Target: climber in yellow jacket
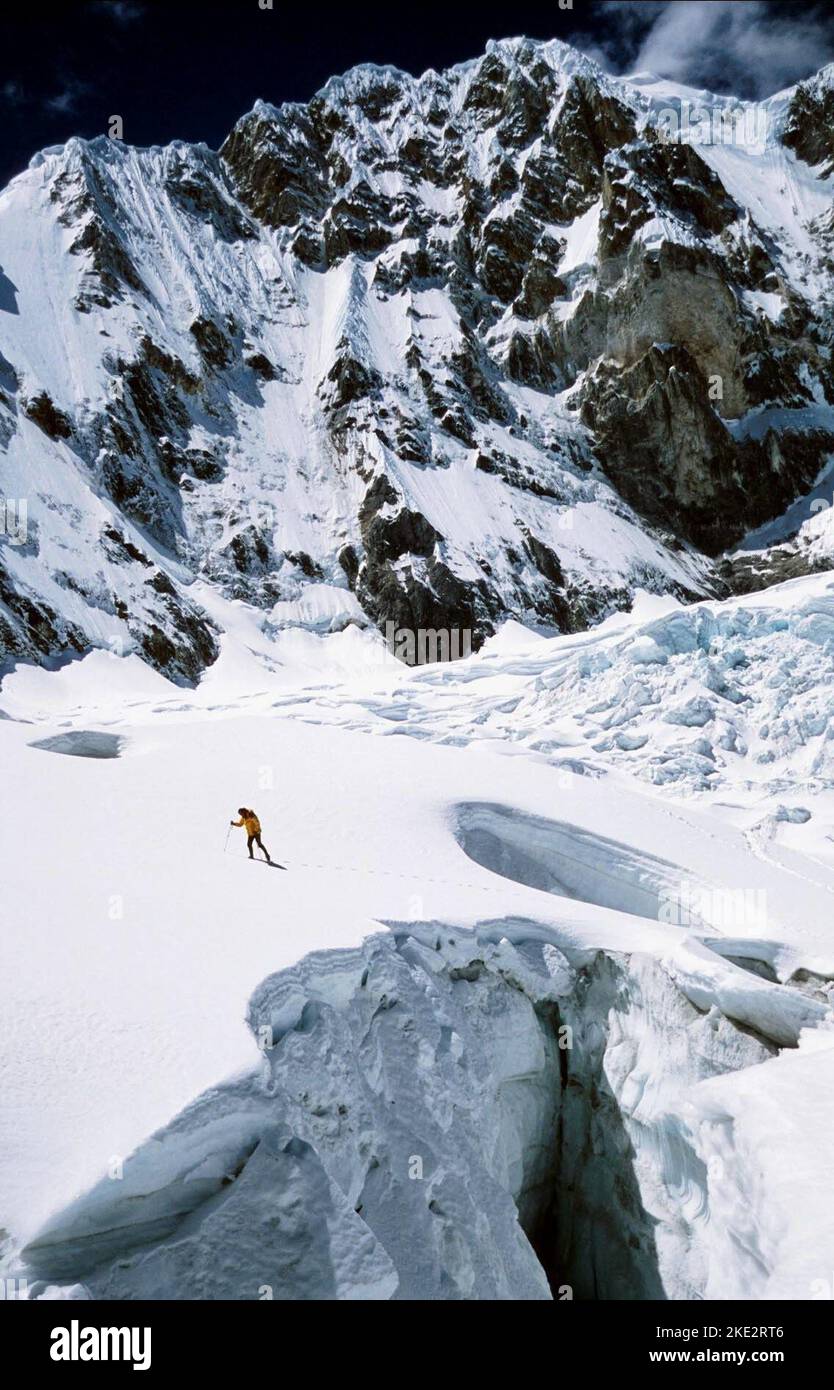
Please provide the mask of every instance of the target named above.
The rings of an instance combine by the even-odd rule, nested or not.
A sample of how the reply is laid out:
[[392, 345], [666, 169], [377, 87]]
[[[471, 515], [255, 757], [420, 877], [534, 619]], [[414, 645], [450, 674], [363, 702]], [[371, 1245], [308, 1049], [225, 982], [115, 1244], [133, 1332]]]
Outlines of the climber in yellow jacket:
[[242, 807], [238, 809], [239, 820], [229, 822], [234, 827], [245, 827], [247, 834], [247, 845], [250, 858], [254, 858], [253, 849], [253, 842], [257, 844], [262, 851], [268, 863], [272, 862], [270, 856], [261, 839], [261, 826], [257, 816], [253, 810]]

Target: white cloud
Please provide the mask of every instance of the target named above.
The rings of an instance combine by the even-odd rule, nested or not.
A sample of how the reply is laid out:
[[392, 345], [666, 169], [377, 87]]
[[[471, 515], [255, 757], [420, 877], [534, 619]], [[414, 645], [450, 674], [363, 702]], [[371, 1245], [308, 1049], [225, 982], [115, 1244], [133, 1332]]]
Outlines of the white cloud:
[[834, 57], [834, 20], [816, 4], [793, 13], [769, 0], [645, 0], [600, 0], [594, 11], [599, 27], [591, 40], [581, 45], [615, 71], [646, 70], [678, 81], [753, 97], [764, 96], [810, 75]]
[[61, 91], [50, 97], [46, 98], [44, 104], [47, 109], [57, 114], [66, 114], [75, 110], [79, 100], [89, 89], [86, 84], [81, 82], [74, 78], [70, 78], [65, 83]]

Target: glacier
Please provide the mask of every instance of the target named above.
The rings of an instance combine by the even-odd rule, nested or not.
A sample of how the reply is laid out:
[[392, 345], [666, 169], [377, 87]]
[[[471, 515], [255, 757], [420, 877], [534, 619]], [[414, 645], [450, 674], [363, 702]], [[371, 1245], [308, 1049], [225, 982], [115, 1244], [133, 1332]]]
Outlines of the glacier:
[[[34, 1300], [806, 1300], [833, 1296], [834, 1208], [826, 1199], [834, 1131], [834, 585], [830, 68], [754, 107], [642, 74], [614, 78], [568, 45], [513, 39], [448, 72], [411, 76], [368, 64], [335, 78], [306, 105], [255, 104], [216, 152], [196, 143], [141, 150], [104, 137], [43, 150], [0, 195], [0, 742], [8, 810], [0, 854], [0, 1287]], [[280, 874], [250, 863], [227, 823], [240, 803], [256, 806]], [[444, 634], [461, 660], [403, 664], [390, 632]], [[666, 115], [705, 105], [713, 130], [663, 139]], [[755, 120], [747, 143], [714, 137], [732, 108]]]
[[[631, 647], [650, 639], [667, 660], [650, 668], [674, 690], [753, 630], [814, 653], [819, 694], [833, 650], [807, 616], [826, 612], [827, 579], [823, 575], [695, 611], [647, 597], [644, 615], [619, 616], [588, 633], [547, 639], [513, 629], [461, 663], [406, 669], [372, 636], [347, 677], [343, 633], [319, 634], [318, 680], [311, 681], [304, 647], [297, 667], [248, 690], [247, 647], [231, 648], [191, 703], [157, 675], [110, 683], [99, 666], [127, 661], [98, 653], [55, 673], [22, 668], [3, 683], [1, 732], [16, 817], [4, 866], [4, 899], [13, 929], [3, 936], [3, 1271], [36, 1298], [623, 1299], [813, 1298], [829, 1276], [834, 1230], [820, 1202], [801, 1215], [800, 1190], [823, 1179], [834, 1046], [830, 928], [832, 794], [823, 761], [829, 724], [822, 720], [761, 768], [754, 748], [717, 748], [714, 783], [656, 780], [652, 742], [629, 751], [600, 745], [591, 708], [628, 675]], [[285, 871], [277, 885], [233, 843], [224, 855], [218, 806], [243, 774], [258, 791], [258, 810]], [[62, 882], [32, 879], [26, 843], [35, 805], [45, 842], [61, 839]], [[774, 720], [782, 692], [769, 659], [748, 663], [745, 700]], [[765, 921], [724, 911], [744, 884], [766, 897]], [[794, 796], [814, 809], [809, 819], [778, 817], [791, 765]], [[567, 672], [577, 701], [555, 720], [548, 692]], [[90, 726], [119, 741], [119, 757], [102, 758]], [[698, 910], [676, 919], [662, 905], [685, 893]], [[502, 731], [511, 711], [521, 710], [513, 741]], [[89, 872], [106, 846], [107, 875]], [[658, 723], [658, 737], [677, 739], [678, 727]]]

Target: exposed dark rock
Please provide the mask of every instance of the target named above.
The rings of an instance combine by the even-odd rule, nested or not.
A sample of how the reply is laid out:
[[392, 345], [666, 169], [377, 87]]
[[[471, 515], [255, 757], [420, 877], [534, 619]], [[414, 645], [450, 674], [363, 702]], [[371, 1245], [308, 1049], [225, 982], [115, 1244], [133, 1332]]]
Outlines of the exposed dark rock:
[[0, 669], [13, 658], [33, 660], [58, 656], [67, 653], [81, 653], [90, 645], [78, 627], [53, 610], [41, 599], [27, 592], [9, 573], [0, 561]]
[[495, 629], [491, 619], [488, 598], [478, 585], [467, 585], [454, 574], [440, 561], [429, 565], [426, 580], [419, 579], [410, 571], [396, 572], [387, 566], [369, 562], [362, 567], [355, 591], [365, 610], [383, 633], [388, 623], [416, 635], [420, 630], [468, 633], [472, 650], [476, 650]]
[[263, 353], [252, 353], [244, 358], [245, 363], [261, 380], [270, 381], [277, 379], [279, 374], [275, 367]]
[[[494, 629], [491, 617], [496, 610], [486, 585], [469, 585], [456, 576], [439, 554], [442, 542], [438, 531], [419, 513], [403, 507], [391, 515], [385, 512], [400, 501], [386, 476], [380, 474], [369, 487], [360, 512], [364, 555], [360, 562], [353, 547], [344, 547], [339, 559], [363, 608], [383, 631], [387, 622], [416, 633], [418, 629], [467, 630], [471, 635], [472, 648], [476, 648]], [[415, 561], [424, 567], [419, 575], [414, 570]]]
[[512, 419], [514, 412], [499, 385], [499, 374], [495, 365], [472, 333], [467, 333], [464, 337], [461, 347], [451, 355], [450, 363], [455, 379], [461, 390], [461, 406], [465, 400], [477, 418], [505, 423]]
[[635, 231], [661, 209], [707, 233], [720, 233], [741, 215], [741, 210], [724, 188], [718, 176], [690, 145], [644, 142], [607, 156], [603, 184], [603, 210], [600, 223], [599, 251], [602, 260], [622, 254], [629, 246]]
[[764, 351], [751, 358], [746, 365], [744, 383], [751, 406], [774, 405], [795, 408], [811, 403], [814, 398], [810, 388], [802, 378], [803, 369], [807, 368], [808, 356], [795, 349], [788, 348]]
[[230, 364], [234, 350], [228, 338], [218, 325], [209, 319], [199, 317], [192, 322], [189, 330], [194, 338], [205, 362], [219, 371]]
[[351, 589], [354, 589], [360, 566], [360, 560], [355, 547], [351, 545], [346, 545], [340, 551], [338, 557], [339, 563], [346, 575]]
[[318, 223], [328, 206], [328, 189], [327, 137], [310, 109], [294, 108], [291, 120], [278, 122], [262, 107], [237, 124], [219, 152], [228, 170], [237, 196], [258, 220], [271, 227], [288, 227], [301, 223], [306, 217]]
[[595, 433], [600, 461], [622, 495], [650, 521], [668, 527], [709, 554], [715, 555], [767, 518], [778, 514], [814, 482], [833, 439], [828, 434], [809, 432], [793, 438], [789, 459], [782, 451], [775, 435], [769, 434], [762, 443], [750, 440], [737, 444], [714, 411], [704, 376], [685, 348], [655, 345], [630, 368], [603, 363], [587, 381], [583, 395], [582, 418]]
[[560, 588], [564, 586], [564, 576], [560, 562], [554, 551], [538, 538], [527, 532], [526, 539], [526, 548], [541, 574]]
[[152, 567], [152, 561], [126, 537], [111, 527], [105, 527], [102, 533], [102, 542], [109, 557], [116, 563], [123, 563], [127, 560], [132, 560], [147, 568]]
[[521, 291], [513, 306], [514, 311], [520, 318], [531, 319], [538, 318], [548, 310], [555, 299], [567, 297], [567, 287], [553, 268], [559, 258], [556, 250], [550, 247], [548, 255], [542, 254], [541, 243], [525, 272], [521, 287]]
[[717, 567], [717, 574], [726, 588], [727, 595], [741, 595], [760, 591], [774, 585], [815, 573], [826, 572], [834, 569], [834, 558], [810, 555], [806, 546], [784, 545], [765, 552], [739, 553], [724, 558]]
[[311, 556], [305, 552], [285, 552], [285, 558], [299, 569], [306, 578], [317, 581], [323, 579], [324, 575], [321, 566], [313, 560]]
[[512, 334], [508, 348], [506, 366], [507, 372], [512, 380], [545, 390], [566, 384], [560, 366], [559, 355], [548, 332], [541, 330], [536, 330], [531, 333], [516, 331]]
[[425, 465], [431, 463], [431, 441], [429, 433], [418, 420], [407, 417], [400, 417], [397, 423], [395, 442], [396, 453], [404, 460]]
[[552, 149], [558, 160], [561, 177], [556, 177], [553, 192], [560, 199], [556, 209], [551, 202], [548, 209], [559, 212], [552, 220], [566, 222], [583, 213], [600, 194], [604, 164], [610, 152], [630, 143], [637, 137], [632, 114], [625, 105], [600, 91], [589, 78], [579, 75], [571, 80], [558, 115], [551, 132]]
[[42, 390], [35, 396], [21, 402], [22, 412], [49, 437], [54, 440], [71, 438], [73, 431], [72, 424], [68, 416], [55, 405], [46, 391]]
[[512, 301], [520, 292], [526, 268], [540, 232], [539, 226], [532, 216], [521, 209], [517, 208], [504, 217], [497, 215], [490, 217], [481, 230], [476, 247], [476, 265], [480, 280], [487, 292], [506, 304]]
[[188, 470], [188, 474], [179, 474], [178, 485], [183, 486], [184, 477], [191, 475], [199, 481], [218, 482], [224, 475], [225, 469], [223, 456], [203, 449], [191, 448], [182, 450], [171, 450], [170, 469], [172, 477], [174, 461]]
[[381, 508], [387, 505], [395, 505], [400, 501], [400, 497], [389, 478], [385, 474], [381, 473], [374, 478], [365, 495], [359, 511], [359, 521], [363, 527], [367, 525]]
[[339, 409], [374, 393], [381, 385], [379, 374], [353, 354], [347, 344], [342, 344], [339, 355], [327, 373], [325, 380], [326, 385], [319, 388], [321, 394], [331, 409]]
[[107, 308], [124, 298], [128, 289], [141, 294], [145, 287], [129, 256], [118, 223], [118, 213], [115, 201], [101, 174], [88, 158], [80, 171], [64, 171], [55, 178], [50, 189], [50, 199], [60, 207], [59, 222], [66, 227], [77, 231], [69, 249], [71, 255], [89, 257], [90, 273], [84, 274], [74, 307], [85, 313], [96, 307]]
[[243, 213], [239, 205], [221, 185], [220, 169], [214, 178], [207, 168], [201, 168], [196, 163], [182, 159], [173, 151], [164, 186], [173, 204], [189, 216], [211, 225], [219, 240], [229, 243], [257, 238], [257, 230]]
[[250, 526], [236, 534], [220, 554], [227, 554], [236, 569], [243, 574], [264, 574], [270, 564], [271, 556], [269, 547], [263, 535], [255, 527]]
[[823, 165], [823, 176], [829, 176], [834, 170], [834, 86], [812, 81], [798, 87], [791, 101], [782, 138], [784, 144], [802, 160], [812, 166]]
[[173, 636], [166, 634], [160, 627], [153, 623], [136, 634], [139, 647], [147, 661], [169, 679], [178, 684], [195, 685], [205, 668], [216, 660], [219, 650], [209, 627], [180, 606], [179, 612], [171, 612], [176, 621]]
[[366, 182], [361, 182], [352, 189], [350, 197], [342, 197], [335, 200], [323, 222], [325, 264], [331, 266], [338, 263], [351, 253], [366, 256], [370, 256], [384, 249], [395, 237], [390, 224], [395, 220], [391, 206], [372, 190]]
[[143, 336], [140, 342], [139, 360], [148, 367], [156, 370], [163, 374], [167, 382], [190, 394], [196, 393], [200, 385], [199, 379], [186, 367], [184, 363], [163, 349], [148, 336]]
[[429, 556], [440, 539], [439, 532], [418, 512], [404, 508], [392, 516], [376, 515], [362, 527], [366, 552], [373, 561], [380, 564], [386, 561], [394, 560], [405, 554]]

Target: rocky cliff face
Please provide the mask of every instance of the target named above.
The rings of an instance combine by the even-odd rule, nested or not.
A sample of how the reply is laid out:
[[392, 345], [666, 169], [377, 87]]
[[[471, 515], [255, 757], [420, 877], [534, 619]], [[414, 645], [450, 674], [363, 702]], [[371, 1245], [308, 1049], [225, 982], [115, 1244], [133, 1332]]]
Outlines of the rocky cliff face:
[[266, 631], [281, 626], [313, 585], [327, 626], [469, 629], [475, 646], [508, 616], [553, 630], [578, 629], [627, 604], [638, 586], [690, 596], [732, 587], [738, 566], [723, 553], [794, 505], [818, 480], [834, 447], [834, 381], [830, 364], [831, 74], [769, 101], [762, 141], [670, 139], [663, 119], [681, 92], [645, 78], [617, 81], [562, 43], [494, 43], [479, 61], [419, 78], [366, 66], [333, 80], [306, 106], [255, 105], [216, 154], [201, 145], [138, 150], [104, 139], [46, 151], [0, 197], [0, 439], [3, 497], [27, 504], [27, 535], [0, 534], [0, 659], [50, 660], [101, 645], [136, 653], [176, 681], [194, 681], [219, 652], [229, 600], [248, 604]]

